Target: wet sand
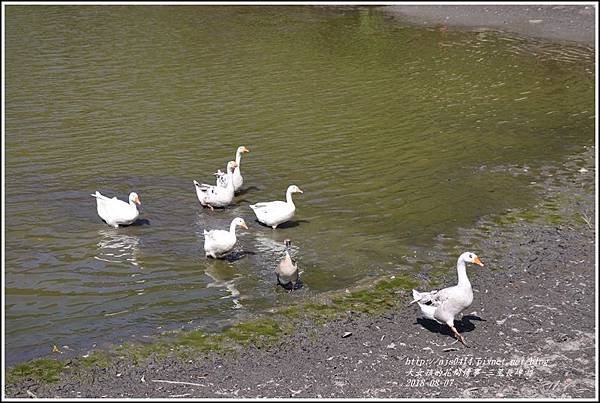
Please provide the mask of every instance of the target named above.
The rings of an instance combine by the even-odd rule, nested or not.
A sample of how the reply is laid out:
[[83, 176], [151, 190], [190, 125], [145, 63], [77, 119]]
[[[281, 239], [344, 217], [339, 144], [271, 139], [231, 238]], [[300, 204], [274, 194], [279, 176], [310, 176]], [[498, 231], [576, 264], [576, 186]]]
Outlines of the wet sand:
[[398, 18], [402, 21], [424, 26], [442, 25], [451, 28], [488, 29], [510, 32], [526, 36], [561, 41], [569, 41], [576, 42], [595, 47], [596, 31], [594, 9], [593, 5], [450, 5], [396, 5], [381, 8], [386, 12]]

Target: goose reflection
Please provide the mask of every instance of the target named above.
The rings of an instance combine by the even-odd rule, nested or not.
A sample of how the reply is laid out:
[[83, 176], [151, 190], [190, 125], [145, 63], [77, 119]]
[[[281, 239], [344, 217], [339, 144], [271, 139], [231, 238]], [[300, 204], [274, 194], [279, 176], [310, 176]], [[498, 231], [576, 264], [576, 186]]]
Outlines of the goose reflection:
[[240, 293], [235, 284], [235, 282], [239, 276], [239, 275], [232, 279], [226, 279], [229, 277], [226, 272], [228, 267], [223, 264], [225, 262], [217, 261], [208, 261], [205, 272], [213, 281], [213, 282], [207, 284], [207, 287], [212, 288], [224, 288], [229, 294], [220, 298], [224, 299], [231, 298], [233, 305], [232, 309], [238, 309], [242, 308], [242, 304], [239, 301]]
[[139, 250], [138, 246], [140, 241], [138, 236], [120, 233], [111, 229], [103, 229], [98, 231], [100, 238], [97, 244], [99, 254], [94, 257], [98, 260], [114, 263], [122, 263], [127, 265], [140, 266], [137, 257]]

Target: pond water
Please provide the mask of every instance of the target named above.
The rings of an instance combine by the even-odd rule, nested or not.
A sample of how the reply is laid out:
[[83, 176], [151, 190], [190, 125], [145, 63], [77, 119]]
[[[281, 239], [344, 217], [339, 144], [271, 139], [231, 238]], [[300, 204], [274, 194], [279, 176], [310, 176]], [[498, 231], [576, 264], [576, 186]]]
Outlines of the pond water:
[[[296, 302], [325, 291], [344, 289], [370, 277], [419, 271], [415, 256], [426, 252], [440, 235], [452, 239], [458, 228], [471, 226], [479, 217], [532, 203], [527, 180], [508, 171], [555, 163], [594, 141], [594, 51], [591, 47], [551, 43], [488, 31], [467, 32], [410, 26], [388, 17], [380, 8], [320, 7], [142, 6], [6, 6], [5, 236], [6, 355], [8, 364], [49, 353], [53, 344], [83, 351], [93, 345], [139, 337], [182, 326], [217, 330], [235, 318]], [[240, 164], [246, 184], [232, 207], [212, 212], [199, 206], [192, 181], [214, 182], [213, 172], [226, 166], [240, 144], [250, 149]], [[97, 191], [122, 199], [135, 190], [143, 203], [138, 225], [115, 229], [100, 221], [91, 193]], [[297, 211], [293, 221], [275, 230], [259, 225], [248, 205], [259, 201], [282, 200], [288, 185], [297, 184], [305, 193], [295, 196]], [[203, 257], [203, 229], [226, 228], [236, 215], [245, 219], [250, 229], [238, 231], [237, 259], [213, 261]], [[283, 255], [283, 239], [290, 238], [303, 273], [304, 288], [290, 294], [275, 286], [274, 267]]]

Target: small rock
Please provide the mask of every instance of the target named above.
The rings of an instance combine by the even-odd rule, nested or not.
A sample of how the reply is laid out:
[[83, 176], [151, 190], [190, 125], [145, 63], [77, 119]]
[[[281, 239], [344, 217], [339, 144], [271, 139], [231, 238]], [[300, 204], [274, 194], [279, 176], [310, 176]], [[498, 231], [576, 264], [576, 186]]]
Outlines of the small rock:
[[346, 338], [350, 336], [351, 334], [352, 336], [352, 332], [345, 332], [342, 336], [342, 338]]

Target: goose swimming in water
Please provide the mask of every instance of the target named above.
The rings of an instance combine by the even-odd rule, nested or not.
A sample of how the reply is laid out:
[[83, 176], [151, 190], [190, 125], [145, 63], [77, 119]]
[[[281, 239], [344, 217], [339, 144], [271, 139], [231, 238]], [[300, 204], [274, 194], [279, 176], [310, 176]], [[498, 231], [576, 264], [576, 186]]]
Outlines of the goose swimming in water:
[[227, 166], [227, 172], [228, 182], [225, 187], [205, 184], [200, 184], [194, 180], [194, 183], [198, 199], [203, 206], [207, 206], [212, 210], [216, 207], [224, 207], [232, 203], [234, 196], [234, 188], [232, 178], [233, 170], [237, 165], [235, 161], [230, 161]]
[[117, 228], [121, 225], [128, 225], [134, 222], [139, 217], [139, 212], [136, 205], [141, 205], [141, 202], [137, 193], [133, 192], [129, 193], [129, 203], [125, 202], [114, 197], [112, 199], [107, 197], [97, 191], [90, 195], [96, 198], [97, 206], [97, 213], [107, 224]]
[[260, 222], [275, 229], [278, 225], [291, 219], [294, 215], [296, 207], [292, 199], [292, 193], [304, 193], [301, 189], [295, 185], [291, 185], [287, 188], [286, 195], [286, 201], [277, 201], [257, 203], [249, 206], [254, 212], [259, 222]]
[[295, 289], [299, 281], [298, 267], [296, 262], [292, 260], [290, 253], [291, 244], [291, 240], [287, 239], [284, 242], [286, 250], [284, 259], [280, 262], [275, 270], [276, 275], [279, 286], [280, 285], [286, 289], [290, 290]]

